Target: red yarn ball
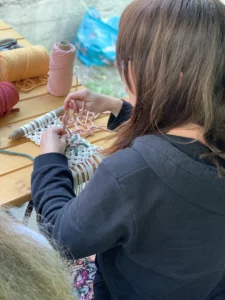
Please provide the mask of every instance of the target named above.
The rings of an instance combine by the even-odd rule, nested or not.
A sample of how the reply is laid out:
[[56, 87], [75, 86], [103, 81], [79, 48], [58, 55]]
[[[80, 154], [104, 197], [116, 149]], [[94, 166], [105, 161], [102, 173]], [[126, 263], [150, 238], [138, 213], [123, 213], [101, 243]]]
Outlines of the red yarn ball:
[[0, 82], [0, 118], [11, 111], [12, 111], [12, 107], [18, 103], [19, 101], [19, 94], [17, 89], [12, 83], [3, 81], [4, 82]]

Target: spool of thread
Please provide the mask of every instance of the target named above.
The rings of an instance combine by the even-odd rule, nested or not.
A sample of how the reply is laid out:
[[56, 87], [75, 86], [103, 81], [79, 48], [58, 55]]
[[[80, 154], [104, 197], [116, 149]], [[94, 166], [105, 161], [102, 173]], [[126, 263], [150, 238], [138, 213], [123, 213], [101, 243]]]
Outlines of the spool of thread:
[[60, 42], [55, 44], [52, 49], [50, 58], [48, 86], [48, 92], [55, 96], [66, 96], [69, 92], [72, 86], [73, 74], [73, 67], [75, 59], [76, 53], [75, 46], [65, 41]]
[[42, 46], [30, 46], [24, 48], [7, 51], [0, 52], [0, 81], [7, 81], [12, 82], [19, 81], [25, 79], [32, 78], [48, 74], [49, 62], [49, 56], [47, 50]]
[[12, 83], [8, 82], [0, 82], [0, 118], [11, 111], [17, 111], [20, 109], [13, 109], [13, 106], [17, 104], [19, 100], [19, 95], [18, 91], [14, 85]]

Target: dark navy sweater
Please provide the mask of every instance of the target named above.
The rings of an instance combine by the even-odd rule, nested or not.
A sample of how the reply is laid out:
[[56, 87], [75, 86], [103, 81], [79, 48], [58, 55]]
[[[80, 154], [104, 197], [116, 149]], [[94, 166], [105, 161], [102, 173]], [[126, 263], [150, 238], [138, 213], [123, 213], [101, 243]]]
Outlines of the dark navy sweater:
[[[160, 136], [146, 135], [135, 140], [131, 146], [108, 157], [100, 164], [92, 178], [78, 197], [74, 196], [73, 179], [65, 156], [58, 154], [46, 154], [36, 158], [32, 178], [32, 197], [37, 213], [42, 215], [41, 221], [48, 229], [48, 234], [71, 253], [75, 259], [97, 253], [99, 267], [113, 300], [137, 300], [141, 299], [158, 300], [206, 300], [225, 299], [225, 180], [218, 177], [217, 169], [209, 159], [200, 160], [199, 155], [210, 150], [198, 142], [186, 143], [191, 140], [170, 136]], [[117, 119], [111, 115], [108, 126], [114, 130], [120, 123], [128, 118], [132, 108], [125, 102]], [[225, 167], [224, 160], [220, 162]]]

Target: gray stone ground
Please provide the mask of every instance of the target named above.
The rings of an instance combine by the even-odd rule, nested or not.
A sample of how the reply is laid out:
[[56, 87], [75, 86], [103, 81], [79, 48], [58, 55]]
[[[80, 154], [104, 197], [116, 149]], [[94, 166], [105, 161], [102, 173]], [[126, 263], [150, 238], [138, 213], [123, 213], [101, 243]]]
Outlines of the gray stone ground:
[[118, 72], [114, 66], [96, 67], [87, 67], [82, 63], [78, 60], [75, 63], [75, 65], [74, 70], [78, 76], [80, 82], [91, 90], [97, 92], [102, 93], [120, 98], [125, 96], [126, 95], [124, 83], [121, 80], [120, 76]]
[[0, 19], [2, 19], [9, 24], [23, 36], [33, 44], [35, 45], [40, 44], [44, 46], [49, 50], [55, 42], [64, 39], [73, 42], [80, 23], [88, 7], [95, 7], [103, 18], [120, 15], [124, 9], [132, 0], [55, 0], [0, 0]]

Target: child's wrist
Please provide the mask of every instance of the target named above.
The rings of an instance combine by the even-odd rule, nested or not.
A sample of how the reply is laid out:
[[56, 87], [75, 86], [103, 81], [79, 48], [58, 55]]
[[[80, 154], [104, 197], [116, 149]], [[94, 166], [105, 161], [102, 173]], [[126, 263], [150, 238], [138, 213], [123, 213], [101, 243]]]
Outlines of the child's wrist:
[[110, 109], [109, 109], [114, 116], [117, 117], [122, 107], [123, 103], [124, 102], [120, 99], [114, 98], [112, 97], [110, 100]]

